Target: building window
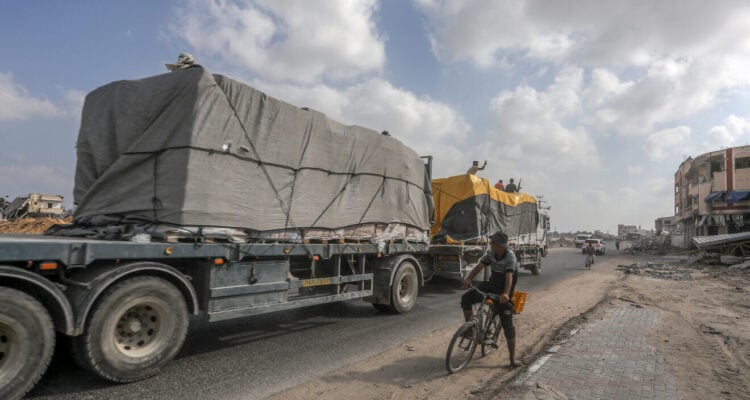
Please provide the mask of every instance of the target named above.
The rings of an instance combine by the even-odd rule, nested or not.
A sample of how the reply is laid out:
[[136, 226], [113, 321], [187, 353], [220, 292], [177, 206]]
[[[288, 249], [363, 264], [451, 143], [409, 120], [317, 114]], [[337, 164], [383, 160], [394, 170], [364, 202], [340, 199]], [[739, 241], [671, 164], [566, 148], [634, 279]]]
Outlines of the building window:
[[750, 168], [750, 157], [743, 157], [735, 159], [735, 169], [743, 169]]
[[715, 160], [710, 162], [711, 171], [710, 169], [710, 171], [712, 175], [717, 172], [721, 172], [723, 170], [723, 166], [724, 160], [722, 159], [720, 160]]

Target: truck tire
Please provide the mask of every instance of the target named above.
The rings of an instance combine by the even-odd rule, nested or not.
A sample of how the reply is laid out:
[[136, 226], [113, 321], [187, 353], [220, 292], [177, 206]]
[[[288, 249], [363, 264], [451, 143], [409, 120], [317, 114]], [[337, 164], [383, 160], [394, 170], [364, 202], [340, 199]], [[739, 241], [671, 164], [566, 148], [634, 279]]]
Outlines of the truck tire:
[[390, 310], [395, 313], [402, 314], [411, 310], [415, 304], [418, 296], [419, 288], [419, 283], [417, 271], [415, 266], [412, 262], [407, 260], [402, 262], [397, 269], [392, 285]]
[[182, 345], [186, 336], [188, 325], [188, 313], [185, 299], [175, 286], [163, 279], [150, 276], [142, 276], [129, 279], [114, 285], [97, 302], [88, 320], [83, 334], [74, 338], [73, 345], [75, 359], [80, 365], [105, 379], [115, 382], [131, 382], [144, 379], [157, 374], [159, 369], [175, 357]]
[[55, 336], [54, 327], [50, 316], [46, 309], [34, 298], [20, 291], [5, 287], [0, 287], [0, 399], [20, 399], [36, 384], [46, 370], [51, 360], [55, 344]]
[[542, 264], [542, 258], [541, 254], [537, 253], [536, 258], [535, 264], [532, 265], [530, 269], [533, 276], [534, 275], [539, 275], [540, 273], [541, 268]]

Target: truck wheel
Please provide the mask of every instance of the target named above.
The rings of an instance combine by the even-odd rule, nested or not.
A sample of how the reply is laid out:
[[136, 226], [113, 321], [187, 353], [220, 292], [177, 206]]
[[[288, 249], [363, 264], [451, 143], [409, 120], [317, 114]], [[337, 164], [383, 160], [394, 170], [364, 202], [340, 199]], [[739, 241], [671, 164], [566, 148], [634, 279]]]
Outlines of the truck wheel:
[[534, 275], [539, 275], [542, 265], [542, 258], [541, 254], [537, 253], [536, 257], [536, 261], [534, 265], [531, 266], [531, 273]]
[[115, 382], [130, 382], [140, 380], [157, 374], [159, 369], [173, 358], [177, 354], [185, 339], [188, 325], [188, 313], [185, 299], [175, 286], [160, 278], [145, 276], [128, 279], [115, 285], [98, 300], [92, 315], [87, 322], [84, 334], [73, 339], [74, 354], [77, 362], [83, 367], [108, 380]]
[[48, 312], [36, 299], [20, 291], [0, 286], [0, 399], [20, 399], [36, 384], [47, 368], [51, 360], [55, 344], [55, 334], [53, 324]]
[[404, 261], [399, 266], [393, 281], [391, 293], [391, 303], [390, 308], [392, 312], [401, 314], [410, 311], [416, 303], [419, 288], [416, 268], [411, 261]]

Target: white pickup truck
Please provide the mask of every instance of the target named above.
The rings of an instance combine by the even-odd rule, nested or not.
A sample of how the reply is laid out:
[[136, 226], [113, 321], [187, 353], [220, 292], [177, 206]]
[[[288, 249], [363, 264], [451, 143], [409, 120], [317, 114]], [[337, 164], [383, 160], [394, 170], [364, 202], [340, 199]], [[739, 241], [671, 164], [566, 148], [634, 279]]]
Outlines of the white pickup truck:
[[574, 242], [576, 248], [582, 248], [582, 247], [586, 240], [591, 238], [594, 235], [588, 234], [581, 234], [577, 235]]

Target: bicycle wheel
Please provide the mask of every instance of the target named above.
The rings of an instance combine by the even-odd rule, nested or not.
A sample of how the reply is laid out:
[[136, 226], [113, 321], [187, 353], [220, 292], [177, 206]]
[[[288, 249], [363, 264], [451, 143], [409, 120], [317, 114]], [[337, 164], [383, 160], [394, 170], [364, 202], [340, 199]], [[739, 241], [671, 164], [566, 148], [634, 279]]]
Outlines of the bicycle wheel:
[[478, 331], [475, 327], [475, 321], [469, 321], [460, 326], [453, 336], [448, 347], [445, 362], [446, 367], [449, 373], [453, 373], [457, 372], [466, 366], [472, 358], [477, 345], [477, 339]]
[[500, 318], [499, 313], [493, 312], [486, 319], [483, 336], [481, 343], [481, 352], [484, 357], [498, 347], [497, 340], [501, 331]]

